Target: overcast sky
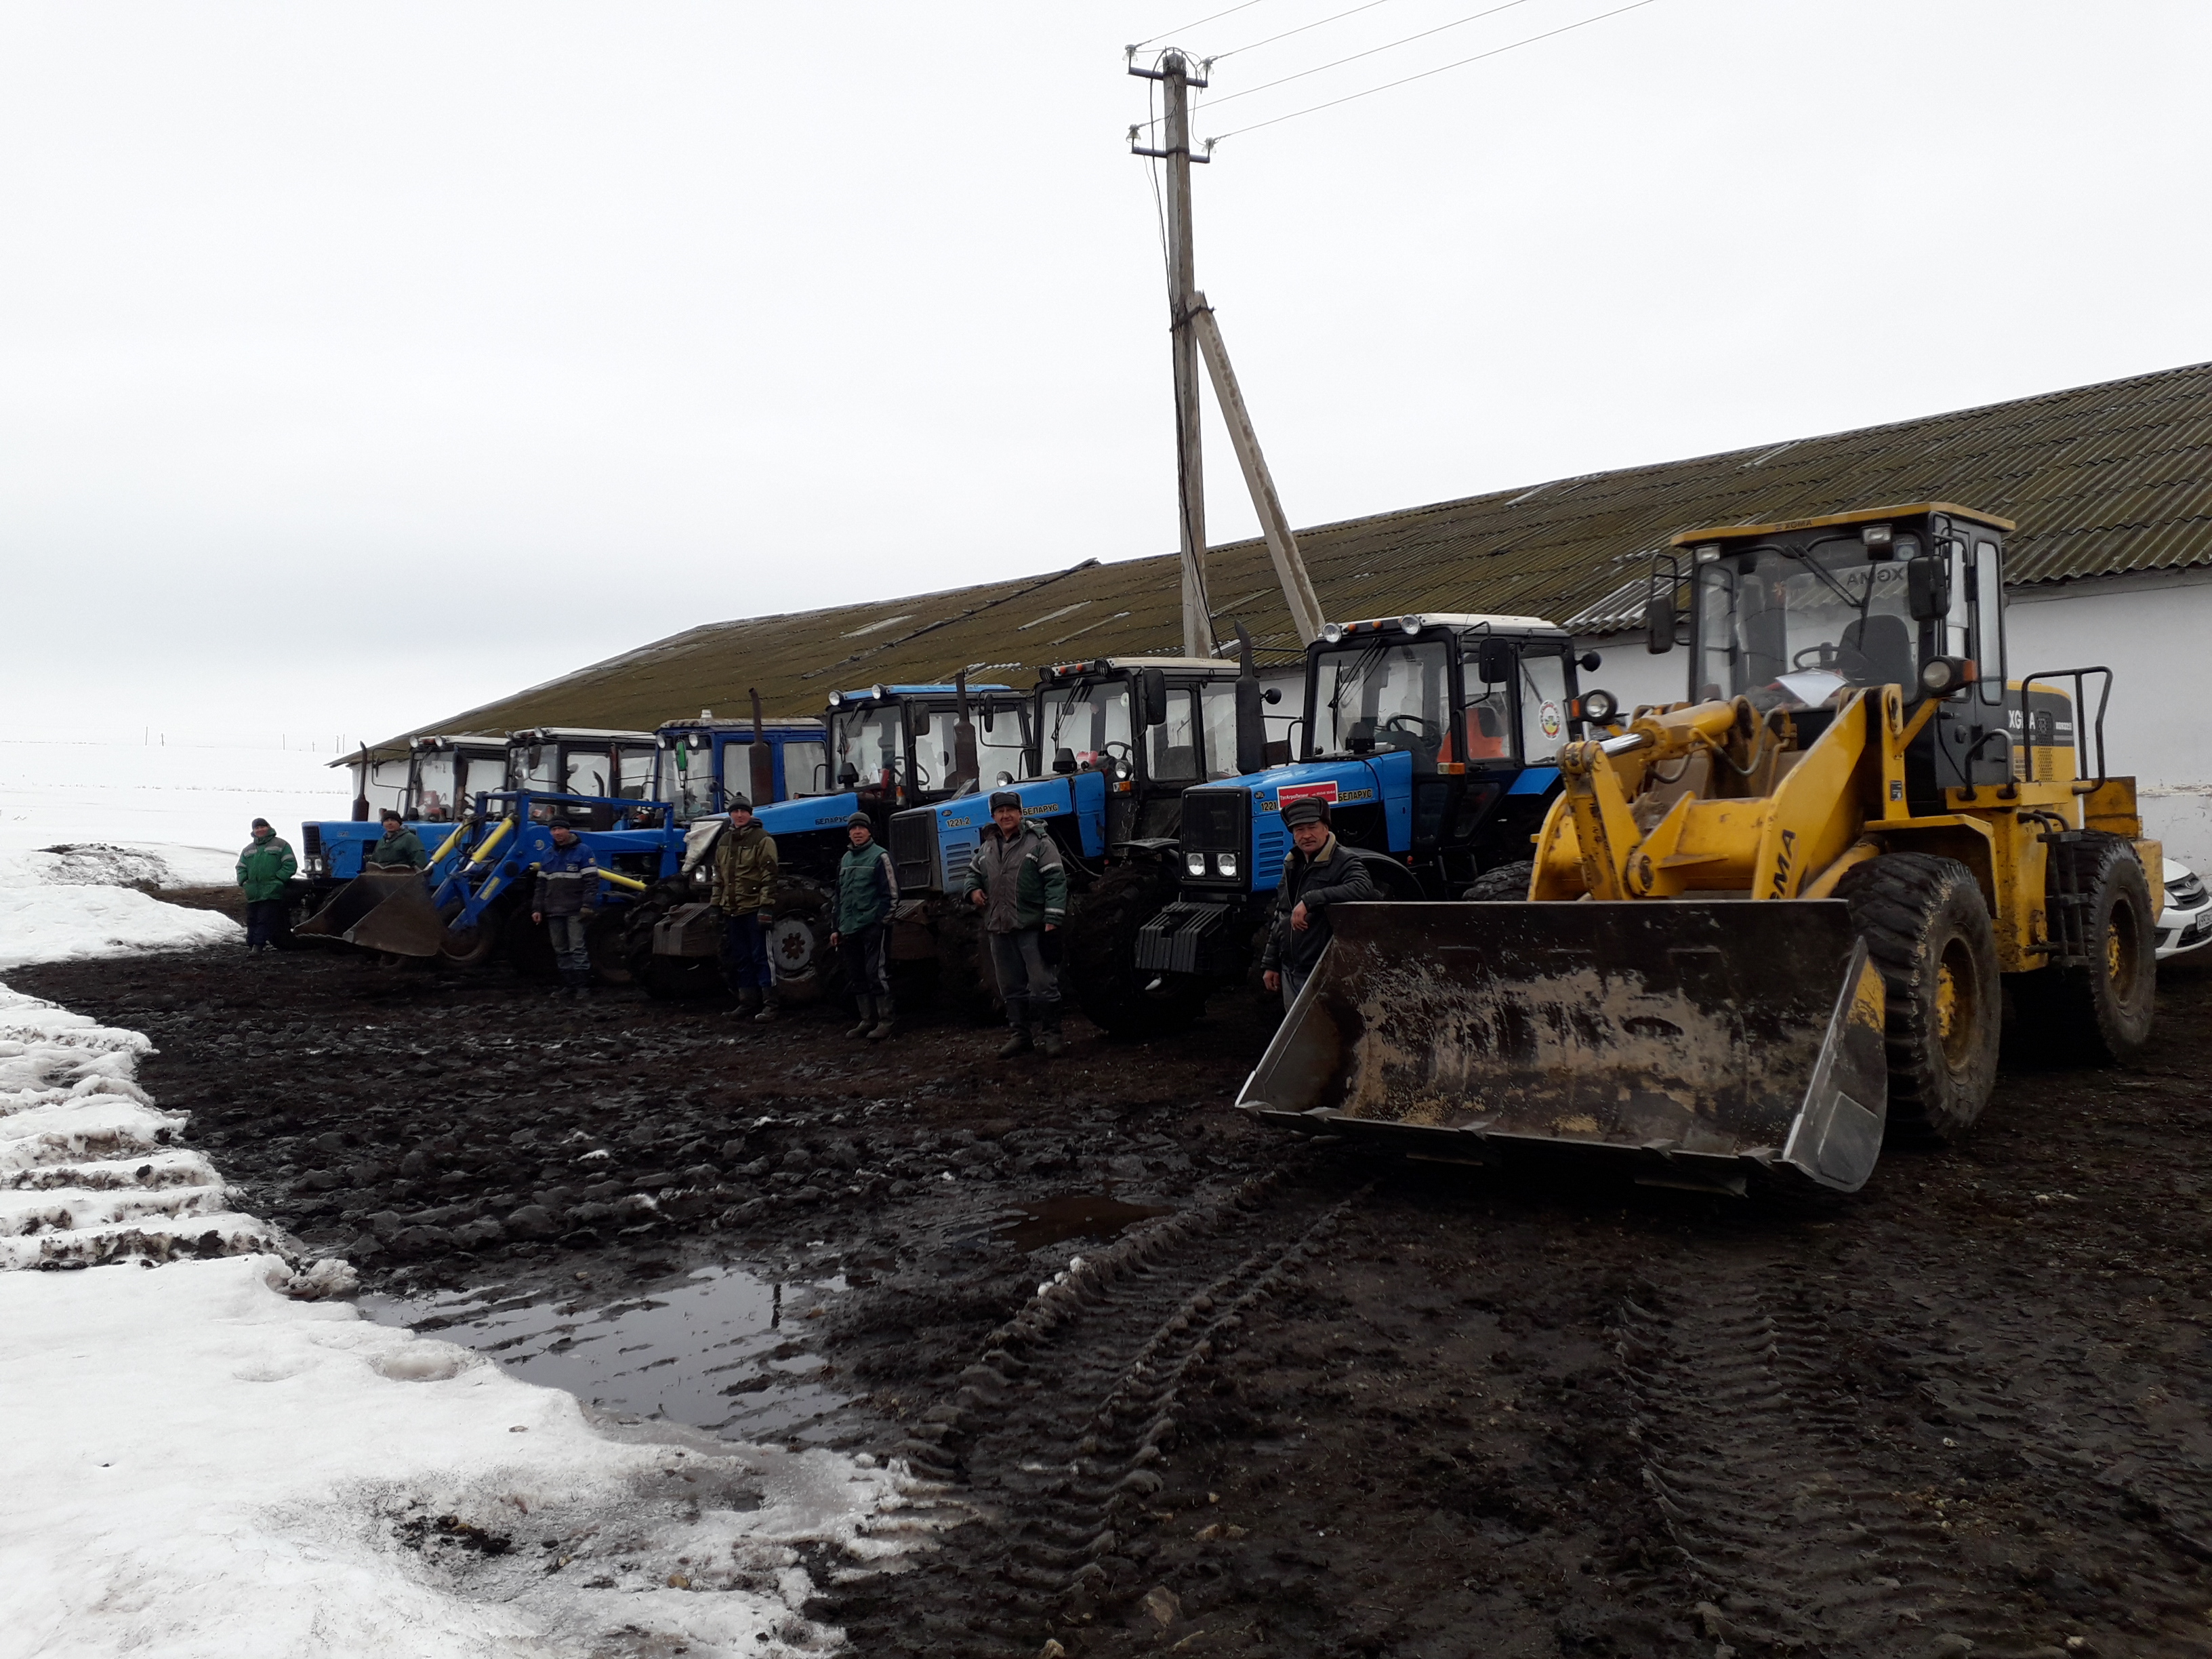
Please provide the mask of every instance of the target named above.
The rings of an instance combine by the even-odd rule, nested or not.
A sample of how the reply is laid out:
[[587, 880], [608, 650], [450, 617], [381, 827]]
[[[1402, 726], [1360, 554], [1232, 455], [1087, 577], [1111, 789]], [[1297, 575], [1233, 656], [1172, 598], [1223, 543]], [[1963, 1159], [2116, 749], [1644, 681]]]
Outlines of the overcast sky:
[[[7, 607], [0, 738], [182, 732], [379, 737], [702, 621], [868, 599], [1174, 546], [1165, 295], [1148, 167], [1125, 150], [1147, 88], [1123, 73], [1122, 46], [1220, 9], [1209, 3], [706, 4], [4, 4], [0, 12], [0, 550]], [[1293, 520], [1316, 523], [1554, 477], [1924, 414], [2212, 357], [2207, 295], [2212, 9], [2199, 0], [1656, 0], [1637, 10], [1371, 98], [1227, 139], [1197, 178], [1198, 260]], [[1200, 113], [1215, 134], [1595, 16], [1621, 0], [1521, 0], [1492, 16]], [[1354, 15], [1219, 62], [1215, 99], [1467, 15], [1486, 0], [1382, 0]], [[1261, 0], [1173, 38], [1210, 54], [1347, 9], [1358, 0]], [[1253, 519], [1218, 429], [1207, 437], [1213, 539], [1252, 533]]]

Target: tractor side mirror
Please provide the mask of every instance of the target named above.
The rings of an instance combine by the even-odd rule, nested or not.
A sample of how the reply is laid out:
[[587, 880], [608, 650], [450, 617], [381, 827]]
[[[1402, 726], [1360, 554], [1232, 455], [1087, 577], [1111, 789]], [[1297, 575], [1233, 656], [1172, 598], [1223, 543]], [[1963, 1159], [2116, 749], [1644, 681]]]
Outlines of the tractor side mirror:
[[981, 728], [986, 734], [994, 731], [994, 726], [995, 710], [987, 704], [983, 711], [981, 724]]
[[838, 782], [841, 788], [856, 788], [859, 782], [859, 775], [854, 765], [848, 762], [842, 765], [838, 774]]
[[1663, 654], [1672, 650], [1675, 641], [1674, 609], [1672, 593], [1655, 594], [1647, 601], [1644, 621], [1647, 651], [1652, 654]]
[[1279, 704], [1282, 700], [1282, 690], [1279, 688], [1268, 688], [1262, 692], [1262, 702], [1270, 706]]
[[1165, 723], [1169, 711], [1167, 683], [1164, 671], [1158, 668], [1147, 668], [1140, 672], [1138, 681], [1144, 726], [1152, 726]]
[[1078, 769], [1073, 750], [1069, 748], [1064, 746], [1055, 748], [1053, 763], [1053, 770], [1055, 775], [1073, 775]]
[[1514, 678], [1516, 655], [1510, 642], [1499, 639], [1486, 639], [1482, 642], [1478, 657], [1478, 671], [1481, 683], [1489, 685], [1510, 683]]
[[1595, 672], [1601, 666], [1602, 658], [1596, 651], [1584, 651], [1577, 660], [1579, 667], [1585, 672]]
[[1907, 567], [1910, 615], [1916, 621], [1938, 620], [1948, 615], [1951, 604], [1949, 562], [1939, 554], [1912, 558]]

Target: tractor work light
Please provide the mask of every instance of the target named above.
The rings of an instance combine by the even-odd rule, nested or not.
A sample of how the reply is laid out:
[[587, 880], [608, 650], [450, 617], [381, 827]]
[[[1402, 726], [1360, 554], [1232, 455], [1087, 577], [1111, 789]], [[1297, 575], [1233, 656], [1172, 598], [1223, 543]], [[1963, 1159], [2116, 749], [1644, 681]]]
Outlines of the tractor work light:
[[879, 700], [886, 696], [886, 688], [880, 683], [871, 687], [870, 695], [872, 698]]
[[843, 701], [843, 693], [832, 691], [829, 696], [827, 700], [830, 707], [836, 708], [841, 706]]
[[1201, 878], [1206, 874], [1206, 859], [1202, 853], [1192, 852], [1185, 855], [1186, 870], [1189, 875]]
[[1345, 630], [1342, 625], [1332, 623], [1324, 625], [1321, 631], [1321, 637], [1323, 642], [1333, 645], [1340, 642], [1345, 635]]
[[1586, 720], [1601, 723], [1610, 720], [1618, 711], [1618, 702], [1613, 694], [1602, 690], [1594, 690], [1583, 695], [1580, 701], [1580, 714]]
[[1239, 862], [1237, 854], [1232, 852], [1225, 852], [1216, 855], [1217, 872], [1224, 878], [1235, 878], [1238, 874]]
[[1403, 632], [1410, 635], [1419, 634], [1425, 623], [1425, 618], [1418, 614], [1401, 616], [1398, 620], [1398, 624]]

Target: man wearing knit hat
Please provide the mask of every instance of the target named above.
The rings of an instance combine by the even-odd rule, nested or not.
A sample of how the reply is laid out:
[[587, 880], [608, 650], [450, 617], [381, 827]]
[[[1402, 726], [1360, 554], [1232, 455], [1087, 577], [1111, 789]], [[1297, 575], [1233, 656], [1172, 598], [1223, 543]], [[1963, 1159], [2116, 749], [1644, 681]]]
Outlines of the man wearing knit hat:
[[1334, 838], [1326, 805], [1317, 798], [1302, 797], [1283, 805], [1280, 818], [1291, 835], [1292, 850], [1286, 855], [1262, 958], [1265, 987], [1271, 992], [1279, 991], [1287, 1011], [1319, 960], [1332, 935], [1329, 908], [1337, 903], [1375, 901], [1382, 896], [1363, 864]]
[[237, 860], [236, 878], [246, 901], [247, 915], [246, 947], [251, 954], [276, 948], [286, 928], [286, 884], [298, 871], [294, 850], [276, 833], [267, 819], [256, 817], [251, 826], [252, 839]]
[[998, 1054], [1009, 1059], [1032, 1048], [1031, 1024], [1039, 1030], [1036, 1044], [1048, 1059], [1063, 1052], [1055, 940], [1047, 940], [1065, 918], [1068, 892], [1067, 875], [1057, 846], [1048, 833], [1027, 821], [1019, 793], [1004, 789], [989, 797], [993, 824], [983, 830], [968, 869], [965, 890], [969, 902], [981, 910], [994, 965], [1007, 1007], [1012, 1035]]

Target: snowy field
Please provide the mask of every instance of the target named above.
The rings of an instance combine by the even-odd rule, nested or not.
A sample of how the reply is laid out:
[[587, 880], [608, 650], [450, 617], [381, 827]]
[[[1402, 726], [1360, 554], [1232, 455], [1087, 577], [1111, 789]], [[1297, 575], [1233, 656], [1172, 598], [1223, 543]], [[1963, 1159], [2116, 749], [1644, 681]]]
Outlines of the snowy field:
[[937, 1492], [865, 1456], [732, 1444], [665, 1424], [618, 1431], [592, 1424], [572, 1395], [520, 1382], [470, 1350], [365, 1322], [343, 1299], [353, 1277], [343, 1262], [306, 1264], [269, 1224], [231, 1210], [219, 1170], [174, 1141], [185, 1121], [149, 1098], [135, 1078], [146, 1039], [0, 988], [0, 1398], [13, 1431], [0, 1515], [0, 1655], [296, 1659], [371, 1654], [399, 1659], [645, 1652], [785, 1656], [833, 1650], [841, 1639], [799, 1612], [814, 1587], [798, 1554], [802, 1546], [835, 1546], [850, 1572], [890, 1571], [934, 1528]]
[[329, 768], [330, 754], [253, 748], [192, 747], [0, 739], [0, 854], [25, 852], [58, 844], [98, 842], [163, 850], [186, 883], [228, 882], [232, 861], [248, 838], [252, 817], [266, 817], [296, 848], [303, 821], [348, 816], [349, 774]]

